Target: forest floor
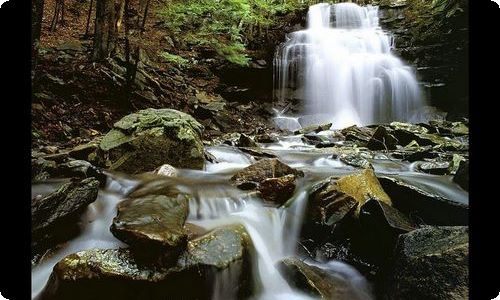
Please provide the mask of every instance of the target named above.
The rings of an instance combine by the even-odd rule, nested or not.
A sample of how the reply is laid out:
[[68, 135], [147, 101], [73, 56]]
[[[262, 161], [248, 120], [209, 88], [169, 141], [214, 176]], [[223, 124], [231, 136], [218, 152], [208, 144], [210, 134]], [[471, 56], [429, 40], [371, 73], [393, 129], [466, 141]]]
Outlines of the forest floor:
[[94, 11], [90, 22], [89, 35], [85, 34], [89, 2], [73, 2], [67, 3], [65, 23], [57, 25], [55, 31], [51, 31], [51, 23], [54, 12], [55, 0], [46, 0], [45, 5], [39, 56], [33, 82], [32, 115], [32, 147], [54, 146], [66, 148], [87, 142], [107, 132], [115, 122], [125, 115], [144, 108], [172, 108], [191, 114], [205, 126], [204, 138], [209, 140], [224, 133], [239, 132], [255, 134], [276, 130], [269, 120], [272, 116], [272, 91], [254, 99], [233, 99], [231, 103], [216, 93], [223, 88], [228, 88], [214, 72], [214, 67], [218, 62], [213, 59], [205, 59], [196, 51], [183, 50], [182, 56], [196, 58], [199, 63], [188, 68], [184, 68], [162, 61], [158, 54], [163, 50], [178, 53], [182, 51], [177, 49], [162, 27], [156, 12], [164, 2], [160, 0], [152, 0], [150, 13], [147, 20], [144, 32], [137, 38], [140, 42], [140, 63], [136, 85], [136, 89], [130, 93], [126, 91], [120, 73], [119, 59], [109, 59], [103, 63], [92, 62], [92, 42]]

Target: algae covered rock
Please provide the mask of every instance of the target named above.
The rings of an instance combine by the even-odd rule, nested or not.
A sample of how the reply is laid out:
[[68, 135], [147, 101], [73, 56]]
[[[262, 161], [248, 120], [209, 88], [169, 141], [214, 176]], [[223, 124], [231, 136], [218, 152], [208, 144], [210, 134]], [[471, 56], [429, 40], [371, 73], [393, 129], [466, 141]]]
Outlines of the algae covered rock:
[[127, 199], [119, 203], [117, 209], [117, 215], [113, 220], [111, 228], [112, 233], [119, 239], [132, 246], [142, 257], [147, 256], [152, 257], [162, 254], [171, 260], [176, 258], [187, 243], [187, 234], [184, 229], [184, 224], [188, 214], [188, 206], [189, 196], [182, 194], [176, 196], [158, 195], [151, 194], [137, 198]]
[[397, 248], [393, 275], [389, 278], [390, 286], [388, 293], [388, 299], [468, 299], [469, 292], [468, 287], [469, 242], [468, 227], [463, 226], [443, 227], [434, 227], [428, 226], [400, 236]]
[[179, 168], [185, 168], [202, 169], [204, 165], [203, 145], [201, 139], [203, 126], [188, 114], [171, 109], [153, 109], [149, 108], [126, 116], [114, 124], [114, 128], [104, 136], [99, 146], [102, 151], [108, 156], [110, 169], [133, 173], [146, 172], [166, 163]]
[[375, 199], [383, 202], [389, 205], [393, 205], [391, 199], [386, 193], [380, 184], [372, 169], [365, 169], [364, 171], [339, 178], [336, 183], [340, 191], [351, 196], [358, 201], [360, 208], [368, 199]]
[[210, 299], [214, 291], [213, 276], [219, 272], [231, 269], [237, 284], [231, 287], [239, 297], [243, 297], [252, 290], [251, 267], [249, 259], [250, 248], [250, 240], [243, 226], [239, 225], [230, 225], [215, 229], [204, 235], [189, 242], [186, 248], [176, 262], [170, 265], [143, 264], [136, 259], [136, 253], [128, 249], [92, 249], [79, 252], [70, 255], [61, 260], [54, 268], [48, 283], [42, 294], [41, 299], [98, 299], [115, 300], [149, 299], [153, 300], [174, 299]]

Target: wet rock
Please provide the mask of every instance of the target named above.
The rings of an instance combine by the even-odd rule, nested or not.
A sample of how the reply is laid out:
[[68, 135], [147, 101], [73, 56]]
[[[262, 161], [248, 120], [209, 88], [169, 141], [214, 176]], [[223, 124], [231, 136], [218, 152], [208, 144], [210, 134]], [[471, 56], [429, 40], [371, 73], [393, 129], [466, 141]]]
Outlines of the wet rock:
[[320, 298], [321, 299], [340, 299], [348, 300], [363, 299], [349, 283], [344, 279], [328, 272], [318, 267], [310, 265], [296, 258], [289, 257], [284, 259], [278, 263], [278, 268], [280, 272], [288, 282], [292, 286], [311, 296]]
[[241, 133], [239, 138], [238, 141], [237, 146], [240, 147], [259, 147], [257, 143], [254, 140], [254, 139], [245, 134]]
[[80, 230], [79, 223], [81, 215], [86, 209], [88, 205], [96, 200], [98, 192], [99, 182], [94, 178], [88, 178], [83, 180], [71, 182], [64, 185], [54, 192], [44, 197], [34, 198], [31, 202], [32, 248], [34, 254], [42, 252], [58, 244], [66, 241], [78, 234]]
[[313, 225], [314, 227], [321, 226], [321, 227], [325, 226], [332, 227], [349, 217], [353, 215], [359, 203], [352, 197], [340, 191], [336, 185], [336, 180], [332, 177], [313, 186], [309, 195], [305, 225], [308, 226]]
[[442, 134], [450, 134], [456, 136], [468, 135], [469, 133], [469, 126], [462, 122], [453, 122], [442, 120], [438, 121], [436, 120], [432, 120], [434, 121], [429, 121], [429, 126], [433, 127], [432, 128], [432, 132]]
[[119, 300], [146, 299], [156, 300], [165, 299], [165, 295], [173, 299], [211, 299], [214, 285], [212, 281], [215, 274], [231, 268], [236, 279], [236, 286], [233, 287], [239, 297], [247, 296], [252, 289], [251, 268], [249, 257], [251, 242], [243, 226], [239, 225], [232, 225], [219, 228], [189, 242], [186, 249], [175, 263], [170, 266], [162, 266], [146, 264], [137, 261], [135, 253], [128, 249], [94, 249], [83, 251], [67, 256], [55, 266], [41, 299], [96, 299]]
[[328, 130], [331, 128], [332, 124], [333, 123], [325, 123], [327, 124], [317, 125], [311, 125], [295, 131], [294, 134], [304, 134], [311, 133], [313, 132], [318, 133], [322, 131]]
[[389, 279], [390, 287], [388, 293], [388, 299], [469, 299], [469, 274], [468, 270], [469, 262], [469, 236], [468, 227], [457, 226], [453, 227], [432, 227], [428, 226], [400, 236], [397, 248], [393, 276]]
[[259, 184], [258, 189], [261, 193], [263, 199], [270, 202], [275, 203], [279, 205], [283, 205], [286, 201], [292, 197], [294, 193], [296, 185], [296, 176], [292, 174], [276, 178], [270, 178], [266, 179]]
[[103, 138], [100, 144], [100, 148], [108, 156], [111, 169], [132, 173], [146, 172], [166, 163], [170, 164], [175, 167], [199, 169], [203, 168], [204, 162], [203, 145], [201, 139], [202, 125], [189, 115], [172, 109], [146, 109], [126, 116], [114, 124], [114, 128]]
[[392, 134], [388, 133], [387, 129], [382, 126], [377, 127], [377, 128], [367, 144], [367, 148], [371, 150], [395, 150], [397, 147], [398, 141]]
[[309, 144], [317, 146], [317, 145], [322, 144], [332, 143], [333, 141], [330, 140], [327, 136], [319, 135], [312, 133], [307, 133], [306, 135], [305, 133], [301, 139], [301, 140], [306, 143]]
[[239, 149], [243, 152], [251, 155], [257, 160], [258, 160], [262, 158], [276, 158], [276, 155], [273, 153], [269, 151], [263, 150], [260, 148], [250, 148], [240, 147]]
[[375, 200], [369, 200], [360, 208], [360, 216], [359, 218], [362, 225], [368, 229], [374, 229], [378, 231], [382, 231], [382, 234], [386, 232], [394, 232], [397, 237], [398, 234], [410, 232], [416, 228], [416, 227], [408, 218], [396, 209], [381, 201]]
[[290, 167], [279, 160], [275, 158], [263, 158], [255, 163], [237, 172], [231, 179], [232, 181], [241, 182], [250, 181], [259, 183], [269, 178], [276, 178], [281, 177], [292, 174], [298, 176], [303, 176], [303, 172]]
[[467, 191], [469, 191], [469, 162], [467, 161], [461, 161], [458, 169], [456, 173], [453, 178], [453, 181], [460, 185], [461, 187]]
[[57, 165], [55, 161], [47, 160], [41, 157], [37, 157], [39, 158], [33, 158], [31, 162], [31, 176], [32, 176], [31, 180], [34, 181], [42, 181], [47, 179], [51, 177], [51, 175], [54, 171], [56, 169]]
[[163, 195], [149, 195], [138, 198], [131, 198], [124, 200], [117, 205], [117, 215], [113, 220], [111, 231], [114, 236], [133, 247], [135, 252], [143, 258], [156, 258], [160, 255], [159, 259], [168, 261], [175, 260], [187, 243], [187, 235], [184, 229], [184, 224], [188, 214], [188, 202], [191, 198], [186, 195], [180, 194], [176, 197]]
[[375, 199], [384, 202], [389, 205], [393, 205], [391, 199], [386, 193], [380, 184], [372, 169], [365, 169], [364, 171], [339, 178], [336, 183], [340, 191], [353, 197], [359, 204], [358, 208], [357, 213], [359, 213], [359, 209], [367, 200], [371, 199]]
[[55, 170], [53, 171], [53, 175], [59, 177], [63, 177], [67, 178], [69, 177], [84, 178], [93, 177], [99, 180], [102, 186], [106, 183], [106, 175], [100, 170], [94, 166], [90, 163], [84, 160], [68, 160], [67, 162], [59, 164]]
[[279, 141], [277, 135], [269, 134], [261, 134], [255, 136], [255, 141], [259, 143], [275, 143]]
[[342, 154], [338, 156], [340, 161], [348, 165], [354, 166], [354, 167], [366, 169], [367, 168], [373, 169], [373, 167], [369, 161], [361, 156], [360, 153], [351, 153], [347, 154]]
[[75, 147], [69, 151], [69, 156], [75, 159], [80, 160], [89, 160], [89, 155], [90, 155], [97, 152], [99, 148], [99, 143], [98, 141], [94, 141], [86, 144], [82, 144]]
[[423, 134], [428, 133], [428, 129], [422, 126], [408, 123], [396, 122], [392, 122], [391, 124], [390, 122], [390, 127], [395, 130], [402, 130], [415, 134]]
[[450, 163], [445, 161], [429, 161], [425, 162], [421, 162], [418, 166], [418, 169], [426, 173], [428, 173], [438, 175], [443, 175], [448, 173], [449, 171]]
[[406, 215], [420, 218], [425, 224], [434, 225], [468, 225], [468, 205], [447, 199], [439, 195], [428, 192], [416, 186], [396, 178], [385, 176], [379, 176], [378, 179], [383, 188], [392, 199], [394, 207]]
[[190, 241], [187, 246], [187, 250], [179, 259], [178, 266], [188, 267], [200, 264], [208, 266], [212, 266], [218, 269], [224, 269], [229, 267], [233, 262], [237, 261], [248, 260], [249, 248], [251, 245], [251, 240], [243, 225], [232, 225], [216, 229], [200, 237]]
[[268, 201], [280, 204], [284, 203], [292, 196], [295, 189], [296, 182], [296, 178], [304, 176], [303, 172], [292, 168], [275, 158], [263, 158], [255, 163], [237, 172], [231, 179], [238, 188], [245, 190], [251, 190], [255, 189], [260, 191], [263, 198]]
[[369, 142], [372, 137], [374, 133], [374, 130], [370, 128], [366, 127], [358, 127], [355, 125], [348, 127], [341, 130], [341, 132], [345, 137], [345, 139], [349, 141], [353, 141], [357, 143], [361, 146], [365, 146]]
[[202, 236], [208, 232], [209, 231], [204, 228], [199, 226], [191, 223], [185, 223], [184, 228], [188, 238], [188, 240], [192, 240], [201, 236]]
[[178, 170], [174, 167], [168, 164], [165, 164], [161, 166], [153, 171], [153, 173], [158, 175], [170, 177], [176, 177], [178, 172]]

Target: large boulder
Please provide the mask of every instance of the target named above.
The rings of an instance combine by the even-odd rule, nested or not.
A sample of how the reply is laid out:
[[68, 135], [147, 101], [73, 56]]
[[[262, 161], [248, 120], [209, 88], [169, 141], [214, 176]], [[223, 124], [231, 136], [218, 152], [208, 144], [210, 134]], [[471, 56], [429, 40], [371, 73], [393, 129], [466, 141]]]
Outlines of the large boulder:
[[183, 194], [179, 194], [175, 196], [159, 195], [152, 194], [136, 198], [131, 198], [124, 200], [117, 205], [117, 216], [113, 219], [113, 223], [111, 227], [111, 232], [119, 239], [130, 245], [134, 248], [140, 258], [158, 258], [169, 261], [177, 259], [178, 256], [187, 243], [187, 234], [184, 229], [184, 225], [188, 214], [188, 204], [190, 197]]
[[42, 294], [41, 299], [104, 299], [108, 300], [165, 299], [210, 299], [214, 292], [214, 284], [212, 280], [218, 272], [230, 271], [236, 280], [236, 285], [230, 287], [240, 298], [252, 290], [251, 269], [249, 258], [251, 242], [243, 226], [239, 225], [232, 225], [219, 228], [189, 242], [186, 249], [172, 266], [161, 266], [141, 263], [136, 260], [135, 253], [128, 249], [94, 249], [78, 252], [70, 255], [61, 260], [54, 268], [47, 285]]
[[108, 156], [110, 169], [122, 171], [129, 173], [138, 173], [152, 170], [161, 165], [167, 163], [175, 167], [182, 168], [202, 169], [204, 165], [204, 155], [201, 134], [204, 127], [188, 114], [171, 109], [153, 109], [149, 108], [126, 116], [114, 124], [114, 128], [104, 136], [99, 146], [102, 151]]
[[394, 268], [394, 272], [388, 280], [390, 288], [387, 293], [388, 299], [468, 299], [469, 294], [468, 287], [469, 242], [468, 227], [432, 227], [428, 226], [400, 236], [398, 243]]
[[351, 286], [349, 282], [339, 276], [336, 276], [318, 267], [310, 265], [299, 259], [290, 257], [284, 259], [278, 263], [278, 268], [280, 272], [289, 283], [294, 287], [311, 296], [326, 300], [327, 299], [351, 300], [370, 299], [367, 296], [362, 294]]
[[64, 185], [54, 192], [49, 194], [44, 197], [36, 197], [32, 199], [31, 207], [32, 240], [31, 244], [34, 255], [38, 254], [58, 244], [66, 241], [72, 238], [78, 234], [80, 230], [79, 223], [81, 215], [86, 209], [88, 205], [96, 200], [98, 192], [99, 181], [94, 178], [86, 178], [88, 179], [70, 182]]
[[461, 203], [427, 191], [408, 182], [389, 176], [379, 176], [378, 179], [383, 188], [390, 196], [393, 202], [393, 206], [402, 212], [407, 215], [417, 216], [424, 222], [429, 225], [468, 225], [468, 204]]

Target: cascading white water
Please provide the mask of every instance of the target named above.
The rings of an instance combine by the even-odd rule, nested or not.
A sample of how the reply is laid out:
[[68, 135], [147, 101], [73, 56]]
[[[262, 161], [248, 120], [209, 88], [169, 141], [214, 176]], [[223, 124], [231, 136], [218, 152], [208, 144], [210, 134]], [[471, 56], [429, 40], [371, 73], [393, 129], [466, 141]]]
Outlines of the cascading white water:
[[374, 6], [361, 7], [353, 3], [341, 3], [333, 5], [322, 3], [310, 6], [307, 18], [308, 25], [307, 29], [294, 32], [287, 36], [287, 41], [278, 48], [274, 63], [275, 73], [276, 97], [281, 100], [295, 98], [304, 99], [305, 112], [311, 114], [329, 114], [334, 128], [341, 128], [352, 125], [366, 125], [397, 120], [411, 122], [414, 111], [424, 106], [416, 78], [412, 69], [391, 53], [392, 38], [379, 27], [378, 14], [378, 7]]

